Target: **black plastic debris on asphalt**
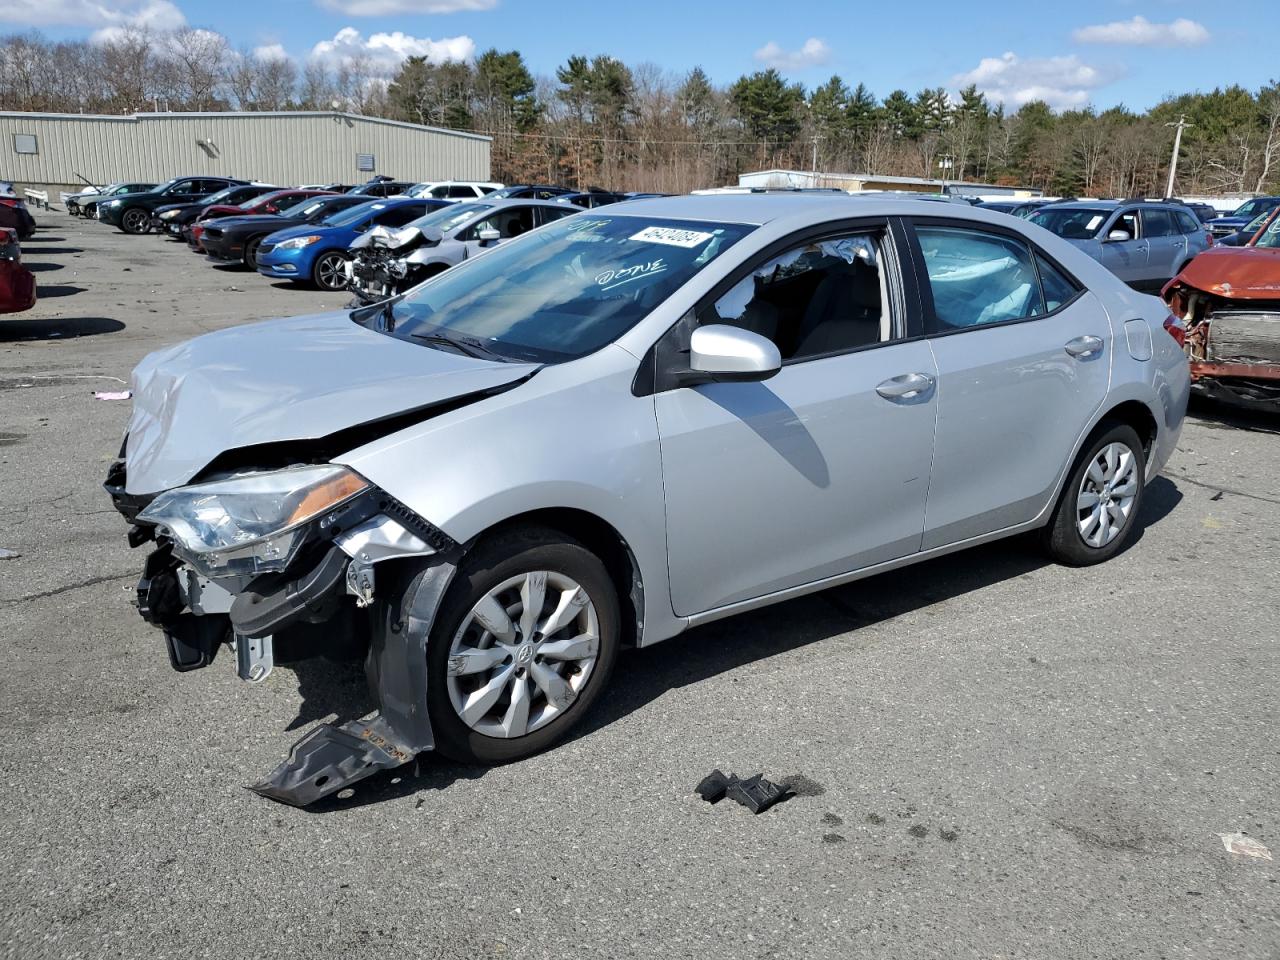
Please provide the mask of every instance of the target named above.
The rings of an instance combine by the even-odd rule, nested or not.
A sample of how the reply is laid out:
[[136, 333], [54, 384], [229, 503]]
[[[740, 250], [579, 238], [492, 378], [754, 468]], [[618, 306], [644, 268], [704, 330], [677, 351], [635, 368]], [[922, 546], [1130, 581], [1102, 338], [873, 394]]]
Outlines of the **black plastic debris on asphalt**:
[[744, 779], [732, 774], [726, 775], [717, 768], [696, 785], [695, 792], [706, 802], [714, 804], [727, 797], [742, 805], [757, 815], [794, 795], [787, 785], [773, 783], [759, 774]]

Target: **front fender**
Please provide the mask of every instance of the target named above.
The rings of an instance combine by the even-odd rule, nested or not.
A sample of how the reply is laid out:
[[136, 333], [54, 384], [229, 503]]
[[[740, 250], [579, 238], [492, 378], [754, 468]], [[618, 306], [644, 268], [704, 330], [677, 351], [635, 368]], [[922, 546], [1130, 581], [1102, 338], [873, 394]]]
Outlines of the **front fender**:
[[633, 552], [644, 585], [646, 614], [641, 644], [679, 633], [685, 622], [671, 613], [666, 568], [665, 508], [657, 428], [652, 397], [633, 397], [630, 388], [638, 360], [616, 344], [576, 361], [545, 367], [519, 387], [428, 420], [335, 458], [356, 470], [462, 544], [508, 520], [541, 509], [571, 509], [591, 514], [617, 531]]

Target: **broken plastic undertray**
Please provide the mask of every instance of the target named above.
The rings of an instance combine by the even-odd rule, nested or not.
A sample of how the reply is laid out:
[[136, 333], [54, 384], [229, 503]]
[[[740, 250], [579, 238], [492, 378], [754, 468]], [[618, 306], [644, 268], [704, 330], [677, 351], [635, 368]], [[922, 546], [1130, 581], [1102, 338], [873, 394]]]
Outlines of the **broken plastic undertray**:
[[706, 802], [714, 804], [727, 797], [737, 802], [756, 815], [795, 795], [786, 784], [776, 784], [766, 779], [760, 773], [744, 780], [732, 774], [726, 775], [718, 769], [714, 770], [698, 784], [694, 791]]

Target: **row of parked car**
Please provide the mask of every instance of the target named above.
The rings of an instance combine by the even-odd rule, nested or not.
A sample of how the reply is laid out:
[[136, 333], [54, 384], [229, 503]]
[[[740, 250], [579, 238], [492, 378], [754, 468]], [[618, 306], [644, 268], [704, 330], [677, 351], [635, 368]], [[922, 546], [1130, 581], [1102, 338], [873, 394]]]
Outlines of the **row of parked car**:
[[626, 194], [600, 190], [576, 191], [561, 186], [463, 181], [413, 183], [380, 177], [361, 185], [327, 184], [288, 188], [227, 178], [202, 176], [178, 178], [159, 185], [117, 183], [96, 194], [68, 198], [68, 208], [132, 234], [156, 233], [185, 241], [192, 250], [217, 263], [239, 263], [268, 277], [309, 284], [327, 290], [353, 289], [358, 300], [381, 299], [401, 291], [489, 246], [585, 209], [658, 194]]

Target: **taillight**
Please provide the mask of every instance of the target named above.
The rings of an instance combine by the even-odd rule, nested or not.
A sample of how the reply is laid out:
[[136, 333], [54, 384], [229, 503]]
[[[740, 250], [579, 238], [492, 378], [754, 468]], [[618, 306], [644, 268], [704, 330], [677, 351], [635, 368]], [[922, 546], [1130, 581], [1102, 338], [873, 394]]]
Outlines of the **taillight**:
[[1180, 347], [1185, 347], [1186, 329], [1184, 322], [1180, 318], [1170, 314], [1165, 320], [1163, 324], [1164, 328]]
[[1210, 247], [1214, 245], [1214, 238], [1213, 234], [1211, 230], [1207, 230], [1205, 235], [1207, 244]]

